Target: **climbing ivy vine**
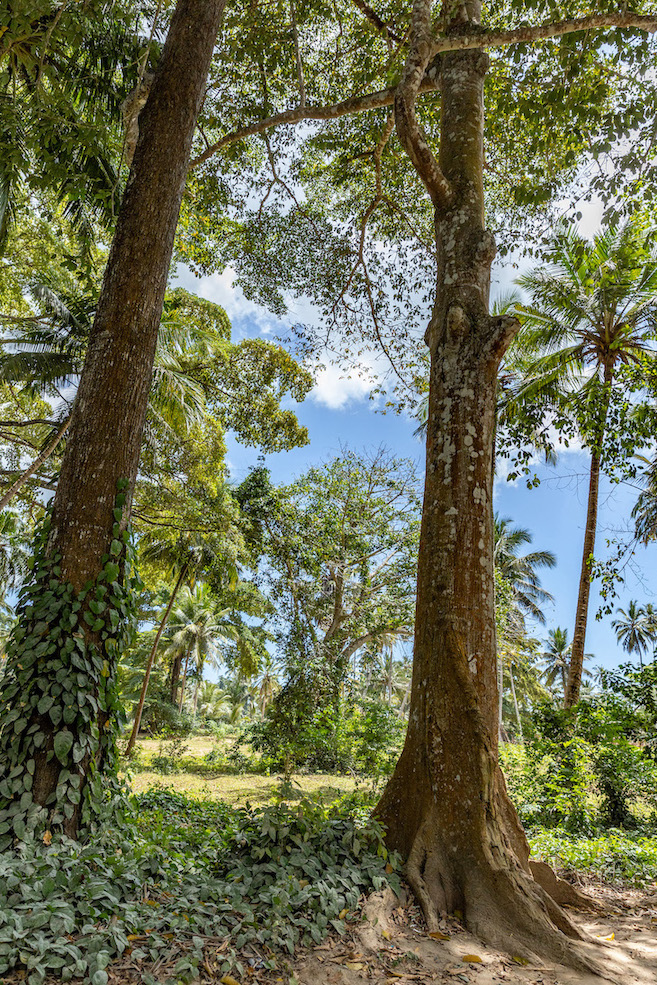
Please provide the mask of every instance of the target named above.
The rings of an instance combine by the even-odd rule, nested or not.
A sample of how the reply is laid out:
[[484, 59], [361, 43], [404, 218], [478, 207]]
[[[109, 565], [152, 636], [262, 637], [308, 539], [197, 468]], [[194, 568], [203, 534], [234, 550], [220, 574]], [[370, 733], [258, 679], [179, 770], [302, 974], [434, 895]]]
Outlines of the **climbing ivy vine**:
[[[32, 577], [20, 594], [17, 609], [19, 620], [8, 647], [6, 669], [0, 685], [0, 850], [38, 835], [48, 844], [54, 831], [73, 834], [89, 830], [116, 805], [121, 787], [118, 779], [116, 735], [124, 716], [115, 691], [118, 656], [135, 631], [135, 598], [141, 584], [134, 567], [130, 531], [122, 526], [127, 480], [120, 480], [114, 510], [113, 540], [95, 582], [88, 581], [79, 592], [61, 577], [60, 555], [46, 553], [51, 520], [48, 513], [35, 536]], [[49, 778], [50, 793], [41, 789], [43, 775]]]

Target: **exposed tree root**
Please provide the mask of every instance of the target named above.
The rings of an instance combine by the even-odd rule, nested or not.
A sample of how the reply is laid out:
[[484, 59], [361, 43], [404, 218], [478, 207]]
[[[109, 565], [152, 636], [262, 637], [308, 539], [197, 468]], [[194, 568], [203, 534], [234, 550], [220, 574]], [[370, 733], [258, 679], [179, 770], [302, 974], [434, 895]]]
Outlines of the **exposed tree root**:
[[448, 913], [459, 912], [469, 931], [491, 945], [510, 954], [534, 961], [538, 959], [566, 965], [578, 971], [591, 973], [612, 981], [616, 980], [599, 958], [599, 943], [585, 936], [554, 900], [523, 867], [500, 851], [500, 845], [490, 842], [479, 852], [466, 858], [445, 852], [440, 844], [434, 824], [425, 823], [418, 832], [407, 862], [405, 876], [421, 907], [430, 931], [437, 929], [440, 919]]
[[599, 912], [603, 909], [593, 898], [557, 876], [553, 869], [545, 862], [529, 859], [529, 865], [532, 876], [541, 888], [560, 906], [566, 905], [583, 911]]

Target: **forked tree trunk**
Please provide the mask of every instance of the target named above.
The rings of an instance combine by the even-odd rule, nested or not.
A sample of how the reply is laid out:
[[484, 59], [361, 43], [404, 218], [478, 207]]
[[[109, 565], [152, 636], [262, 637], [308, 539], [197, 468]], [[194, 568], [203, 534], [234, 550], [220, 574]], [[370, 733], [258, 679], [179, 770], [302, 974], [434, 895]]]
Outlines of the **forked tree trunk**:
[[[161, 312], [194, 131], [225, 0], [178, 0], [149, 98], [140, 118], [140, 136], [112, 243], [73, 413], [45, 550], [60, 584], [77, 593], [95, 582], [110, 555], [121, 557], [113, 548], [118, 480], [126, 483], [127, 501], [120, 520], [119, 534], [127, 525], [140, 451]], [[33, 710], [19, 721], [26, 737], [21, 760], [16, 760], [16, 738], [7, 727], [0, 734], [0, 776], [16, 761], [20, 772], [29, 758], [32, 777], [23, 784], [33, 803], [55, 809], [60, 772], [75, 779], [75, 811], [62, 824], [67, 835], [76, 836], [82, 802], [86, 797], [89, 778], [102, 773], [108, 754], [115, 698], [111, 692], [116, 668], [116, 654], [83, 619], [33, 662], [28, 692]], [[91, 656], [85, 694], [59, 687], [59, 698], [49, 691], [58, 666], [68, 672], [70, 652], [81, 632], [85, 647], [99, 648], [104, 690], [110, 696], [99, 709], [97, 675]], [[19, 645], [15, 667], [9, 666], [2, 681], [9, 689], [24, 681]], [[30, 621], [28, 608], [20, 627], [22, 634], [38, 635], [39, 628]], [[71, 720], [71, 693], [82, 713]], [[28, 753], [36, 727], [39, 741], [33, 755]], [[9, 802], [22, 794], [14, 781]], [[41, 711], [40, 693], [51, 710]], [[80, 757], [80, 749], [92, 750]], [[4, 796], [0, 790], [0, 814]]]
[[[496, 251], [493, 237], [484, 226], [483, 179], [483, 89], [489, 58], [479, 50], [442, 55], [437, 73], [442, 97], [440, 156], [437, 162], [414, 116], [414, 97], [430, 62], [431, 0], [416, 0], [406, 66], [395, 104], [398, 135], [434, 201], [438, 266], [437, 297], [426, 337], [431, 357], [425, 489], [420, 543], [414, 657], [409, 725], [403, 752], [375, 813], [387, 827], [387, 842], [407, 859], [406, 875], [433, 930], [441, 913], [459, 911], [472, 932], [513, 954], [547, 954], [581, 968], [588, 963], [567, 939], [581, 936], [570, 920], [531, 876], [529, 848], [498, 767], [498, 701], [494, 607], [492, 489], [492, 457], [497, 369], [518, 324], [511, 318], [489, 316], [490, 267]], [[479, 3], [463, 5], [448, 30], [459, 32], [480, 17]]]

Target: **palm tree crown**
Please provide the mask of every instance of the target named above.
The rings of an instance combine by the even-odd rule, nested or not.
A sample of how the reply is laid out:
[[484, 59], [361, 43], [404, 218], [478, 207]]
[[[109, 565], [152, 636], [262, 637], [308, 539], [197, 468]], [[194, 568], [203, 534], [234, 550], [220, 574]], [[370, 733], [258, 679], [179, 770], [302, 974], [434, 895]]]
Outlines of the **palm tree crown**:
[[507, 390], [504, 411], [508, 419], [525, 421], [534, 432], [539, 421], [547, 432], [555, 417], [577, 428], [581, 439], [591, 452], [588, 503], [571, 659], [565, 702], [568, 707], [578, 701], [581, 684], [591, 576], [590, 560], [594, 555], [600, 473], [611, 399], [620, 365], [639, 362], [654, 349], [653, 339], [657, 320], [657, 258], [645, 228], [638, 222], [628, 222], [599, 232], [591, 243], [566, 226], [558, 229], [546, 253], [547, 264], [519, 277], [518, 284], [529, 294], [530, 303], [515, 306], [522, 323], [511, 364], [517, 375], [517, 383]]
[[617, 640], [628, 653], [637, 653], [642, 666], [643, 663], [643, 655], [654, 647], [657, 637], [657, 622], [655, 613], [652, 605], [639, 606], [633, 599], [629, 604], [627, 611], [621, 608], [617, 610], [619, 618], [613, 620], [612, 625], [616, 632]]
[[528, 615], [541, 623], [545, 623], [545, 616], [541, 607], [545, 602], [553, 601], [553, 596], [541, 586], [537, 568], [553, 568], [556, 563], [556, 556], [551, 551], [537, 551], [524, 554], [518, 554], [522, 545], [531, 543], [532, 535], [524, 528], [511, 526], [511, 520], [495, 514], [494, 521], [494, 564], [504, 581], [508, 583], [512, 589], [513, 599], [522, 616]]

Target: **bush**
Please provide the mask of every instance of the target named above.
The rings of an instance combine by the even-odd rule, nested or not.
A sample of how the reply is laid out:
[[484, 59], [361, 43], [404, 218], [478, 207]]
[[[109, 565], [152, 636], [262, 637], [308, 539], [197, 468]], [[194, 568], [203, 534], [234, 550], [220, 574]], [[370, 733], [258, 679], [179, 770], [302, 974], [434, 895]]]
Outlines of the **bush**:
[[608, 883], [644, 887], [654, 884], [657, 867], [657, 837], [645, 837], [619, 830], [611, 830], [596, 838], [580, 838], [558, 829], [553, 831], [538, 832], [530, 840], [532, 855], [547, 862], [557, 869], [575, 870]]
[[312, 770], [330, 772], [355, 772], [379, 778], [390, 773], [400, 753], [406, 725], [392, 709], [378, 701], [368, 698], [358, 707], [345, 703], [321, 705], [317, 702], [309, 709], [306, 719], [301, 719], [297, 697], [287, 695], [278, 702], [274, 702], [264, 721], [247, 726], [243, 739], [249, 742], [255, 750], [263, 753], [274, 769], [282, 769], [287, 775], [296, 767], [302, 766]]

